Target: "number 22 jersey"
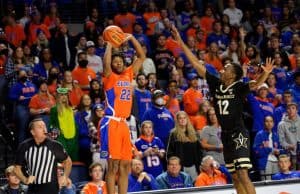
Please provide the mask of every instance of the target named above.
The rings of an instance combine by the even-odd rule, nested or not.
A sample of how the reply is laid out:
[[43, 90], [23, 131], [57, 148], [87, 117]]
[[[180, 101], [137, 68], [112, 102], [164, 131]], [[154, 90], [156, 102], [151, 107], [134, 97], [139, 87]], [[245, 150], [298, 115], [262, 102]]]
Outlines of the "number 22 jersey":
[[126, 118], [130, 116], [132, 104], [132, 90], [133, 92], [131, 81], [132, 83], [133, 77], [133, 66], [128, 66], [121, 74], [117, 74], [113, 72], [107, 77], [103, 77], [104, 90], [106, 95], [106, 103], [105, 115], [113, 116], [117, 117]]

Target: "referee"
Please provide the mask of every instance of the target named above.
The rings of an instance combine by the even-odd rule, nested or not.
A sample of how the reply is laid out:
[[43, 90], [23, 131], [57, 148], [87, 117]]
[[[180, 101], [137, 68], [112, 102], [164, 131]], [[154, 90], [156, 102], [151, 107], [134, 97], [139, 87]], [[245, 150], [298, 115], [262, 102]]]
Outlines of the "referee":
[[[59, 192], [59, 187], [67, 185], [68, 178], [70, 174], [72, 163], [70, 158], [61, 144], [54, 140], [48, 139], [46, 135], [47, 131], [45, 124], [41, 118], [38, 118], [31, 121], [29, 125], [29, 129], [33, 137], [28, 139], [21, 143], [17, 151], [15, 167], [15, 173], [18, 178], [24, 183], [29, 185], [28, 190], [28, 194], [55, 194]], [[57, 179], [57, 162], [63, 163], [64, 169], [64, 175]], [[22, 172], [26, 172], [27, 176]]]

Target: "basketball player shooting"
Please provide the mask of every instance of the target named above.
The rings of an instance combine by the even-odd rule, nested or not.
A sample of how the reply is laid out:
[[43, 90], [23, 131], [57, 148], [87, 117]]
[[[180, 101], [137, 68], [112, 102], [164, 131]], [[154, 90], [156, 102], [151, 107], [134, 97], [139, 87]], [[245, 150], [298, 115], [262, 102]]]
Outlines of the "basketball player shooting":
[[224, 157], [227, 168], [232, 175], [234, 186], [238, 194], [255, 194], [256, 192], [253, 184], [249, 178], [248, 171], [252, 166], [249, 156], [250, 156], [250, 141], [248, 132], [244, 124], [242, 116], [244, 98], [251, 90], [255, 90], [260, 85], [265, 82], [270, 72], [272, 72], [274, 61], [268, 58], [264, 66], [262, 66], [263, 72], [259, 78], [255, 81], [244, 83], [241, 80], [243, 73], [242, 67], [240, 65], [232, 63], [226, 64], [224, 68], [220, 73], [220, 79], [212, 75], [206, 70], [204, 62], [198, 60], [185, 44], [181, 38], [176, 28], [172, 25], [172, 35], [174, 39], [180, 45], [192, 66], [196, 69], [199, 75], [203, 78], [207, 80], [211, 94], [215, 110], [222, 129], [222, 140], [224, 147]]
[[[128, 181], [128, 176], [130, 165], [130, 161], [132, 157], [132, 147], [131, 145], [129, 129], [126, 123], [126, 118], [130, 116], [132, 103], [132, 93], [133, 89], [131, 83], [135, 74], [136, 75], [141, 67], [145, 57], [145, 55], [139, 42], [130, 34], [125, 34], [126, 40], [130, 41], [136, 50], [137, 57], [130, 67], [126, 67], [122, 55], [112, 53], [112, 45], [116, 46], [120, 45], [118, 41], [122, 39], [122, 31], [116, 26], [114, 26], [115, 31], [110, 29], [111, 33], [105, 35], [108, 41], [104, 57], [104, 63], [103, 82], [106, 95], [106, 101], [107, 105], [105, 111], [105, 115], [100, 124], [100, 140], [101, 144], [100, 157], [108, 159], [108, 165], [107, 182], [108, 194], [115, 194], [115, 185], [116, 175], [118, 172], [118, 193], [123, 194], [127, 193]], [[114, 37], [118, 37], [118, 39], [114, 39]]]

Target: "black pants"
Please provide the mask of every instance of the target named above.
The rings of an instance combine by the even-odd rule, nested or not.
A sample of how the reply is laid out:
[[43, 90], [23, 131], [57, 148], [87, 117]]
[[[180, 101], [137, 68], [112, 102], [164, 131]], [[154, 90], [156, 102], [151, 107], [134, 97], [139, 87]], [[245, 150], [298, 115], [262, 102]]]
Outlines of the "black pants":
[[55, 183], [38, 184], [33, 184], [29, 185], [27, 194], [57, 194], [59, 191], [59, 187], [57, 182]]

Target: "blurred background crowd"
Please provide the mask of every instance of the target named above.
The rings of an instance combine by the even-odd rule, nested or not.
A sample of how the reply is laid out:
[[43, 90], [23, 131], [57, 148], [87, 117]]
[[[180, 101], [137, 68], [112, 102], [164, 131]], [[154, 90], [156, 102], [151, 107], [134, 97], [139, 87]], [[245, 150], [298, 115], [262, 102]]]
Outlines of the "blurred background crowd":
[[[182, 37], [190, 49], [200, 60], [204, 60], [207, 70], [217, 76], [226, 63], [236, 63], [242, 65], [244, 72], [243, 81], [255, 80], [262, 72], [261, 67], [268, 56], [275, 60], [274, 68], [267, 81], [245, 99], [244, 118], [251, 136], [251, 143], [253, 168], [251, 176], [253, 181], [269, 179], [281, 170], [280, 159], [288, 157], [288, 169], [300, 170], [300, 119], [299, 115], [300, 95], [300, 2], [296, 0], [129, 0], [92, 0], [88, 1], [76, 0], [40, 0], [16, 1], [1, 1], [0, 42], [0, 127], [1, 154], [0, 165], [3, 174], [4, 169], [13, 163], [14, 153], [19, 143], [29, 137], [28, 124], [33, 117], [42, 117], [47, 126], [49, 138], [55, 139], [61, 142], [72, 159], [74, 168], [73, 182], [88, 181], [87, 177], [79, 177], [80, 173], [88, 171], [88, 166], [94, 162], [100, 162], [105, 172], [105, 161], [100, 161], [98, 123], [103, 116], [106, 105], [101, 77], [103, 70], [103, 60], [106, 44], [103, 39], [102, 32], [107, 25], [117, 25], [126, 33], [132, 34], [142, 45], [147, 56], [141, 72], [135, 76], [132, 114], [127, 120], [130, 127], [132, 144], [135, 151], [135, 156], [141, 159], [146, 172], [152, 174], [159, 184], [158, 188], [166, 188], [159, 183], [163, 171], [172, 169], [166, 161], [176, 155], [180, 160], [180, 169], [188, 174], [193, 182], [184, 186], [203, 185], [197, 176], [211, 166], [208, 161], [221, 171], [214, 172], [225, 179], [208, 184], [230, 183], [230, 178], [224, 166], [223, 147], [220, 137], [221, 130], [211, 104], [210, 93], [206, 81], [197, 75], [178, 45], [172, 38], [170, 30], [173, 24], [179, 29]], [[132, 45], [125, 42], [121, 47], [115, 50], [123, 55], [126, 65], [130, 65], [136, 57]], [[132, 166], [133, 171], [141, 160], [134, 160]], [[86, 55], [89, 63], [82, 63], [82, 55]]]

